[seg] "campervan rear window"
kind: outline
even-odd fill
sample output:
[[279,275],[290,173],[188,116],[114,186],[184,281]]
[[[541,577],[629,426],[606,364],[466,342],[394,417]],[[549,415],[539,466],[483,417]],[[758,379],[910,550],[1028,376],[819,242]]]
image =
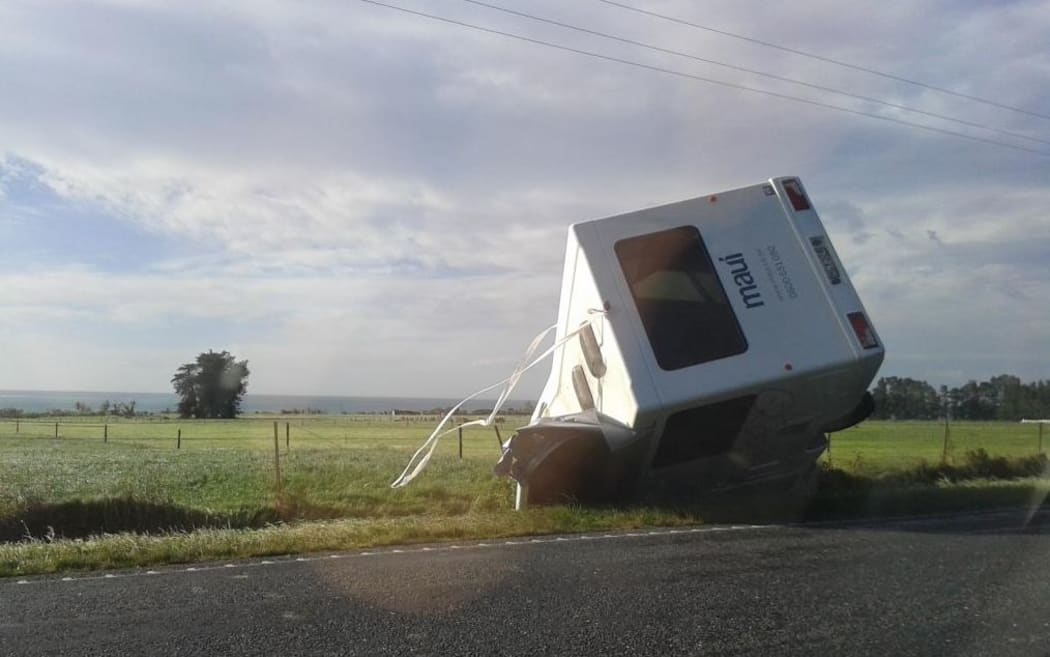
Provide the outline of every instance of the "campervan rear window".
[[625,239],[616,243],[615,250],[658,364],[665,370],[674,370],[742,353],[747,350],[747,343],[698,230],[691,225]]

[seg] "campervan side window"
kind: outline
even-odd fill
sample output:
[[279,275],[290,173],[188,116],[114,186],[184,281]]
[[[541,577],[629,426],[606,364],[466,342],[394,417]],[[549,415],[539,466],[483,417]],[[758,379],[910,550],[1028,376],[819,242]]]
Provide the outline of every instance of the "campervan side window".
[[691,225],[625,239],[616,243],[615,250],[658,364],[665,370],[675,370],[742,353],[747,350],[747,343],[698,230]]
[[698,459],[724,454],[731,450],[754,404],[756,395],[748,395],[705,406],[679,411],[668,418],[652,465],[657,468],[675,465]]

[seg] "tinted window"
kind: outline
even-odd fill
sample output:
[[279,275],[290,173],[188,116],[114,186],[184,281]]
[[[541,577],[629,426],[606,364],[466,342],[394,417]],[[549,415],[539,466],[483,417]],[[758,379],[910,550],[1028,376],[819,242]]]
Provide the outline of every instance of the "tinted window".
[[665,370],[674,370],[742,353],[747,349],[746,341],[699,233],[695,227],[687,226],[622,240],[615,245],[615,249],[658,364]]
[[755,401],[754,394],[717,403],[678,412],[668,417],[653,463],[653,467],[664,467],[725,453],[732,447]]

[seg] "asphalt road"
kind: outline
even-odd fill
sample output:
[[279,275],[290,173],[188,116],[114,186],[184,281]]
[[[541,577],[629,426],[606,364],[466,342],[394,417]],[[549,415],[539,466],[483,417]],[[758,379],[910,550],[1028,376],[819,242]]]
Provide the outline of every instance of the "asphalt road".
[[433,546],[296,558],[110,573],[85,577],[0,580],[0,655],[639,655],[1050,655],[1050,517],[1041,514],[1029,520],[1018,512],[864,524],[709,528]]

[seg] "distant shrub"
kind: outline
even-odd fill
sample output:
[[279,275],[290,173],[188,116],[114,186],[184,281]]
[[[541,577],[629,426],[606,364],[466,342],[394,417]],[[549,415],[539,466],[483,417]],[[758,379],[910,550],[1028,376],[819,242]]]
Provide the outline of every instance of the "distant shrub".
[[1043,454],[1017,457],[992,456],[983,448],[967,451],[959,462],[932,464],[924,460],[914,467],[888,476],[889,479],[913,483],[933,483],[941,481],[952,482],[976,479],[1012,479],[1047,476],[1050,472],[1047,456]]
[[995,457],[990,456],[983,447],[966,452],[963,465],[960,469],[965,478],[991,478],[1004,479],[1042,476],[1047,474],[1048,461],[1046,455],[1041,453],[1037,455],[1009,458],[1001,456]]

